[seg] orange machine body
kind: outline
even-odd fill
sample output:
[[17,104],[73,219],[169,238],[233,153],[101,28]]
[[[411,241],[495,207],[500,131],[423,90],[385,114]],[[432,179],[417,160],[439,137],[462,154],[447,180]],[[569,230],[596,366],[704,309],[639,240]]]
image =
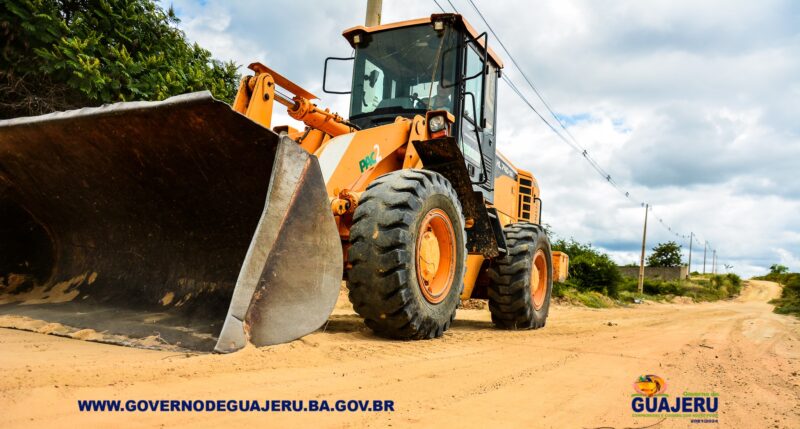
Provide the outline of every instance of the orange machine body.
[[[317,97],[259,62],[248,66],[256,75],[243,78],[233,106],[235,110],[265,127],[270,128],[274,101],[284,105],[291,117],[304,123],[306,128],[300,131],[287,126],[274,126],[276,132],[285,133],[304,149],[318,158],[346,257],[352,215],[358,203],[358,197],[375,178],[396,170],[412,168],[425,168],[412,143],[432,139],[426,122],[432,114],[445,113],[450,126],[455,119],[448,111],[429,111],[426,116],[418,115],[412,119],[400,116],[388,124],[360,130],[339,115],[312,103]],[[501,225],[519,222],[541,223],[541,210],[540,190],[536,180],[530,172],[517,168],[498,151],[495,161],[494,201],[486,205],[496,209]],[[485,288],[479,286],[488,261],[482,254],[468,254],[462,299],[473,297],[485,298]],[[429,23],[432,18],[373,27],[355,27],[344,32],[345,37],[350,38],[355,34]],[[565,277],[567,259],[559,256],[555,278]],[[487,54],[498,67],[503,65],[491,48]],[[276,90],[276,86],[291,93],[291,97]],[[469,31],[476,32],[465,23]]]

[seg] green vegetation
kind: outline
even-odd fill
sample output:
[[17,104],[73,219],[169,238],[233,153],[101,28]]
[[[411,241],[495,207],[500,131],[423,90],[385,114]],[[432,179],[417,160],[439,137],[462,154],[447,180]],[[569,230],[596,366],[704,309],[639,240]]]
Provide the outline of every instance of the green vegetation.
[[682,265],[681,248],[675,241],[670,241],[665,243],[660,243],[652,249],[652,253],[646,259],[647,266],[656,267],[676,267]]
[[560,285],[560,289],[571,288],[584,292],[591,291],[614,298],[618,297],[618,288],[622,280],[621,274],[609,256],[592,247],[592,245],[579,243],[573,239],[567,240],[559,239],[552,243],[552,250],[566,253],[570,257],[568,278],[564,285]]
[[785,265],[779,264],[774,264],[770,266],[770,275],[777,275],[784,274],[788,273],[789,269]]
[[770,267],[771,272],[765,276],[755,278],[757,279],[773,281],[782,284],[783,288],[781,297],[773,300],[769,303],[776,305],[774,311],[779,314],[791,314],[800,317],[800,273],[789,273],[788,268],[782,265],[776,264]]
[[[742,281],[738,275],[730,273],[723,275],[709,274],[683,281],[668,281],[649,279],[645,279],[643,283],[645,298],[659,301],[678,296],[690,298],[696,302],[714,301],[733,297],[741,293]],[[633,278],[625,278],[623,284],[620,288],[620,299],[624,302],[632,302],[637,297],[638,281]]]
[[235,63],[215,61],[208,51],[187,41],[183,32],[176,28],[178,21],[171,7],[165,11],[152,0],[7,0],[0,3],[0,118],[35,115],[53,111],[120,101],[143,100],[161,100],[173,95],[207,89],[217,98],[231,102],[237,90],[238,78]]
[[580,291],[574,288],[568,287],[560,290],[560,294],[558,298],[574,304],[578,304],[593,308],[607,308],[615,306],[617,302],[607,296],[595,291]]
[[[589,244],[580,243],[572,239],[568,240],[558,239],[552,243],[552,250],[566,252],[570,256],[569,276],[565,283],[554,283],[553,297],[592,308],[601,308],[613,306],[619,303],[631,303],[638,298],[656,301],[666,301],[678,296],[690,298],[697,302],[725,299],[735,296],[741,291],[742,279],[735,274],[698,276],[689,281],[668,281],[645,279],[643,285],[644,295],[638,294],[638,283],[636,278],[623,278],[614,263],[607,254],[603,253]],[[678,248],[678,263],[680,263],[679,245],[673,243],[665,243],[655,247],[664,249],[658,263],[672,263],[673,248]]]

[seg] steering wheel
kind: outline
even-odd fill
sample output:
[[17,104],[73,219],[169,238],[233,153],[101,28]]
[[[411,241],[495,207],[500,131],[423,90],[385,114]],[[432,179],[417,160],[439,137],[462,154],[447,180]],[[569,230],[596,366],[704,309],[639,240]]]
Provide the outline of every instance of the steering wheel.
[[[412,105],[412,108],[423,108],[427,109],[429,107],[419,98],[417,93],[412,93],[412,94],[408,96],[411,101]],[[419,104],[419,106],[416,105]]]

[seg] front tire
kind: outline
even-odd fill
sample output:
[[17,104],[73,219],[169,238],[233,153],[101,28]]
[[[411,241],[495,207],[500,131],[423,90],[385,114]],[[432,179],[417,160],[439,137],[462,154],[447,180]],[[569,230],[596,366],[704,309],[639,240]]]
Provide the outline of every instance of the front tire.
[[547,235],[541,226],[528,223],[508,224],[504,229],[509,254],[494,261],[489,268],[489,276],[490,282],[488,286],[489,306],[493,322],[498,328],[514,330],[537,329],[545,326],[548,314],[553,282],[552,256],[550,244]]
[[459,200],[449,181],[438,173],[422,170],[401,170],[384,175],[373,181],[362,195],[354,214],[350,237],[348,282],[349,296],[356,312],[364,318],[366,325],[379,335],[399,339],[418,339],[439,337],[448,329],[455,315],[462,291],[466,259],[464,220]]

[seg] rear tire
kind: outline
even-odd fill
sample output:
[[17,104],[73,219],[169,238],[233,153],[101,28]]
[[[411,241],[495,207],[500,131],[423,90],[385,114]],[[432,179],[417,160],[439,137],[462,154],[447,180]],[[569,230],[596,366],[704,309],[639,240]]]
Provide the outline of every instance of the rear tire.
[[401,170],[384,175],[374,180],[363,194],[354,215],[350,236],[348,283],[349,297],[356,312],[364,318],[366,325],[379,335],[399,339],[418,339],[439,337],[448,329],[455,315],[462,291],[466,259],[464,220],[458,197],[448,180],[438,173],[422,170]]
[[489,273],[490,282],[488,286],[489,306],[493,322],[498,328],[514,330],[537,329],[545,326],[552,291],[553,277],[551,247],[545,231],[538,225],[527,223],[508,224],[504,229],[508,250],[507,255],[494,261],[490,266]]

